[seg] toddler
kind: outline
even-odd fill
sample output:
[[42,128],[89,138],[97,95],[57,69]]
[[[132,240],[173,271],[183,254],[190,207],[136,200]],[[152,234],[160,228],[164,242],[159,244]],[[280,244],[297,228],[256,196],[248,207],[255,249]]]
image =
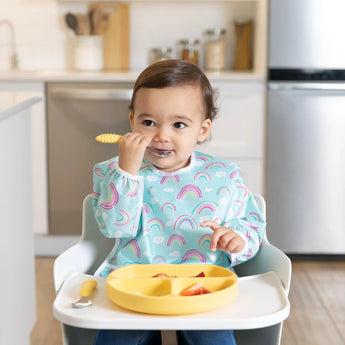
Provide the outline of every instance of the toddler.
[[[104,236],[116,239],[114,248],[95,274],[105,277],[116,268],[131,264],[180,264],[205,263],[230,268],[255,256],[265,233],[265,223],[252,195],[241,178],[238,165],[232,162],[195,151],[196,145],[205,141],[209,136],[212,123],[217,111],[214,102],[214,93],[209,81],[199,67],[189,62],[178,60],[165,60],[151,65],[140,74],[135,84],[130,107],[129,119],[132,131],[124,135],[119,143],[119,156],[95,165],[94,170],[93,202],[96,221]],[[98,333],[95,344],[161,344],[160,331],[127,331],[105,330]],[[235,341],[231,330],[213,331],[177,331],[179,345],[209,345],[213,344],[234,345]]]

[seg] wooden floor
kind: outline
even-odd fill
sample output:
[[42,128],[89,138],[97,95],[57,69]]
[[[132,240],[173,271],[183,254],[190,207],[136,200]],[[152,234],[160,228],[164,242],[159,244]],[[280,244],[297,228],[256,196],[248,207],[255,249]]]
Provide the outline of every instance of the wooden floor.
[[[284,323],[281,345],[345,345],[345,261],[315,261],[293,260],[293,272],[290,293],[291,312],[289,317]],[[52,274],[54,258],[36,258],[37,322],[33,330],[31,338],[31,345],[61,345],[60,325],[52,316],[52,304],[55,297]]]

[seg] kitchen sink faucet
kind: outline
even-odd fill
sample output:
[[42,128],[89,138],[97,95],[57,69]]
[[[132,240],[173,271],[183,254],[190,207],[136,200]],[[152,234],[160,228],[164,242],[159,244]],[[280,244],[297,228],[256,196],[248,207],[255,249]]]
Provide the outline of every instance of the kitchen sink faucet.
[[[1,32],[2,27],[6,27],[8,28],[9,38],[7,43],[8,49],[4,49],[5,53],[8,53],[8,56],[4,56],[0,57],[0,69],[11,70],[16,69],[18,66],[18,60],[16,48],[15,36],[14,25],[9,20],[3,19],[1,20],[0,21],[0,34]],[[1,40],[0,42],[0,47],[1,45]]]

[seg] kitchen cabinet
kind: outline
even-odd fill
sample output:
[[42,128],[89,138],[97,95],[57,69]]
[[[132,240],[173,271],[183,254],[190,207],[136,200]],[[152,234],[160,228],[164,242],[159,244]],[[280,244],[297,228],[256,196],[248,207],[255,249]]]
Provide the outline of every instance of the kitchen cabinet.
[[231,81],[219,81],[211,80],[213,86],[218,90],[219,94],[218,104],[219,108],[219,112],[213,124],[210,140],[203,144],[199,145],[199,149],[205,153],[235,161],[240,164],[242,175],[251,190],[256,193],[264,194],[263,185],[264,134],[265,130],[265,104],[264,99],[265,91],[264,84],[259,81],[239,81],[235,82]]
[[213,87],[217,89],[219,94],[218,102],[219,112],[214,123],[212,131],[212,139],[206,146],[209,152],[215,155],[219,155],[229,158],[263,158],[263,152],[264,109],[264,85],[260,82],[222,82],[212,81]]
[[[46,131],[45,108],[45,91],[44,89],[45,85],[42,79],[29,77],[29,79],[24,81],[23,77],[26,73],[20,74],[18,71],[18,77],[14,77],[13,80],[4,80],[10,73],[6,72],[0,83],[0,91],[19,93],[17,92],[28,92],[38,94],[42,98],[42,102],[35,104],[31,107],[30,127],[31,133],[31,138],[30,136],[32,150],[31,154],[32,180],[33,191],[32,195],[33,213],[33,229],[36,234],[44,234],[48,232],[47,194],[48,196],[47,187],[46,146]],[[3,145],[0,149],[0,153],[8,147]]]
[[0,92],[0,149],[1,171],[0,187],[3,196],[0,201],[1,216],[0,221],[1,238],[0,245],[0,269],[2,276],[2,283],[0,289],[2,311],[0,330],[0,344],[30,344],[30,334],[36,318],[35,297],[34,241],[32,221],[32,205],[31,198],[32,194],[31,171],[31,140],[30,109],[36,105],[41,99],[40,95],[35,94]]

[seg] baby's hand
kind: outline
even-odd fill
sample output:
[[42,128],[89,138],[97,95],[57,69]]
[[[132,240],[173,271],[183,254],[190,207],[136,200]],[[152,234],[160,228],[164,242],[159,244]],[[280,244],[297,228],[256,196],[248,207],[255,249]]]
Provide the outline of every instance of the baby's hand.
[[123,170],[133,175],[137,175],[139,169],[142,163],[145,151],[147,147],[151,141],[151,138],[138,133],[131,133],[131,132],[122,136],[122,137],[119,143],[119,167]]
[[241,236],[234,231],[226,227],[222,226],[217,223],[213,221],[205,221],[200,224],[204,227],[209,226],[214,232],[211,239],[211,243],[210,247],[213,252],[217,249],[227,251],[234,253],[237,253],[244,249],[245,245],[245,242]]

